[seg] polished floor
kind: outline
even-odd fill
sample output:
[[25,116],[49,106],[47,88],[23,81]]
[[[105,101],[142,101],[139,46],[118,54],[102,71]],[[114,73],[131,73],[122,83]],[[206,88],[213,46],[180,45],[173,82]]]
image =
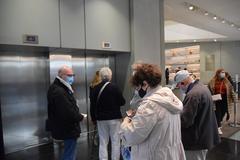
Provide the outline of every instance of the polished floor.
[[[7,154],[5,159],[8,160],[59,160],[61,155],[63,151],[63,144],[60,142],[55,142],[51,143],[43,145],[37,147],[33,147],[22,151],[14,152],[16,153]],[[82,138],[78,140],[77,151],[77,159],[80,160],[98,160],[98,147],[93,145],[92,141],[88,140],[87,137],[82,137]]]
[[[210,151],[207,156],[207,160],[240,160],[240,128],[236,127],[230,127],[228,123],[233,122],[233,117],[232,115],[229,121],[223,121],[222,126],[223,126],[222,130],[223,130],[222,140],[221,143]],[[16,153],[7,154],[5,160],[59,160],[61,154],[63,150],[63,146],[59,143],[51,143],[40,146],[29,148],[22,151],[14,152]],[[77,152],[77,160],[98,160],[98,147],[93,144],[92,139],[93,138],[89,138],[85,135],[86,136],[81,136],[78,141]],[[237,119],[239,123],[240,121],[240,114],[238,114]]]
[[[6,155],[6,160],[58,160],[59,156],[62,152],[62,148],[61,144],[51,143],[52,144],[48,144],[37,147],[30,148],[23,151],[21,151],[13,153]],[[207,158],[207,160],[240,160],[240,141],[234,140],[227,138],[222,138],[222,142],[208,153]],[[77,156],[78,160],[98,160],[98,147],[94,146],[93,146],[91,141],[84,140],[80,140],[78,143],[78,154]]]

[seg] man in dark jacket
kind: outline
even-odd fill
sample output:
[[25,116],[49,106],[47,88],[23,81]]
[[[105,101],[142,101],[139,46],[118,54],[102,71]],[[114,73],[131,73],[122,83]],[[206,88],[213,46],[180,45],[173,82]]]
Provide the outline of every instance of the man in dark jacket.
[[93,93],[92,95],[93,103],[91,111],[91,117],[93,121],[97,121],[97,125],[98,129],[100,145],[99,146],[99,160],[105,160],[109,159],[108,157],[108,153],[107,148],[109,140],[109,136],[111,138],[112,150],[111,159],[114,160],[119,160],[120,156],[120,138],[119,134],[120,126],[122,115],[121,116],[120,106],[121,106],[125,104],[125,99],[124,99],[120,90],[115,84],[108,82],[111,81],[112,75],[112,71],[107,67],[103,67],[99,72],[102,82],[93,88]]
[[72,69],[67,66],[63,66],[58,70],[58,75],[49,89],[47,94],[48,102],[48,128],[53,138],[59,140],[64,140],[64,147],[63,160],[75,160],[76,152],[76,143],[81,131],[79,123],[84,117],[79,113],[79,109],[77,105],[76,101],[73,95],[73,90],[71,86],[74,81],[74,74]]
[[213,109],[213,103],[211,95],[209,89],[197,80],[194,81],[186,70],[182,70],[177,72],[174,79],[178,86],[182,91],[186,93],[183,103],[184,108],[182,114],[181,113],[182,140],[184,147],[186,155],[186,160],[205,160],[206,158],[207,151],[212,148],[220,142],[220,140],[217,129],[217,124],[215,116]]

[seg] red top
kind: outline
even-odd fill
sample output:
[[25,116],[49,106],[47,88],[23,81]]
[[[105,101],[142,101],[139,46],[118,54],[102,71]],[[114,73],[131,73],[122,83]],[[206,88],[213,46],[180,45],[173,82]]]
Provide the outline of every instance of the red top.
[[227,94],[227,90],[226,85],[225,85],[223,80],[216,80],[215,85],[215,94]]

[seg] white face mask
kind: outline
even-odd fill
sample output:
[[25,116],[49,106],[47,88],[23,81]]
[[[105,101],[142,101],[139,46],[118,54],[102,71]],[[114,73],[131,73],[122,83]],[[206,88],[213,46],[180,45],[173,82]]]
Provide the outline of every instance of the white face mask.
[[180,85],[179,87],[182,92],[182,93],[186,93],[188,88],[190,84],[191,83],[184,85]]
[[188,88],[188,85],[184,86],[181,86],[179,87],[183,93],[187,93],[186,92]]
[[225,72],[221,72],[220,74],[220,78],[224,79],[225,77]]

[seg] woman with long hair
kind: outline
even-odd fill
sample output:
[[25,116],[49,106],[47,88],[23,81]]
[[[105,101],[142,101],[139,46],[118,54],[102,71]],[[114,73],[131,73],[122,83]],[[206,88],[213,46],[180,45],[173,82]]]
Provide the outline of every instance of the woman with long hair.
[[95,117],[94,115],[94,111],[93,102],[94,104],[93,98],[94,100],[93,93],[93,88],[98,85],[101,81],[101,77],[100,76],[99,71],[96,71],[94,76],[90,84],[89,90],[90,106],[90,111],[91,117],[93,124],[96,124],[96,121],[94,117]]
[[215,109],[216,120],[217,118],[218,130],[219,134],[223,134],[221,130],[221,123],[226,113],[227,115],[227,121],[230,117],[229,112],[229,104],[234,101],[234,94],[233,87],[229,81],[226,76],[226,71],[225,73],[224,69],[221,68],[216,71],[215,75],[210,81],[208,85],[209,88],[212,94],[215,95],[220,94],[222,98],[216,101],[215,100],[216,111]]

